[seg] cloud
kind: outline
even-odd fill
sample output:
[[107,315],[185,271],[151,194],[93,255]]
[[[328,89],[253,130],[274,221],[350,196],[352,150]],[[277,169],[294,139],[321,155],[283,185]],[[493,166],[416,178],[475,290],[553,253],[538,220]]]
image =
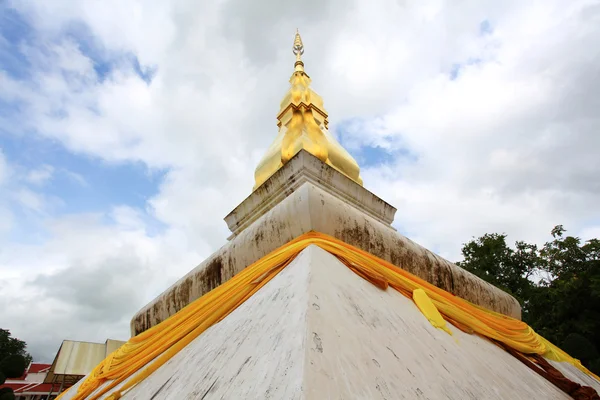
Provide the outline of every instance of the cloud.
[[61,172],[70,180],[74,182],[83,187],[86,187],[90,185],[82,175],[72,171],[66,169],[62,169]]
[[19,203],[22,208],[28,209],[38,213],[43,211],[45,207],[45,202],[41,196],[30,190],[25,188],[20,188],[12,193],[14,200]]
[[49,165],[42,165],[40,168],[29,171],[28,176],[27,174],[26,181],[35,185],[41,185],[45,183],[50,180],[53,176],[54,172],[54,168]]
[[[511,20],[497,21],[498,29],[478,40],[496,43],[487,55],[489,60],[464,67],[458,79],[441,74],[410,90],[407,99],[366,129],[378,132],[377,136],[386,140],[391,148],[405,146],[418,154],[418,162],[408,165],[402,162],[394,165],[380,184],[381,188],[393,188],[388,198],[403,205],[397,218],[413,232],[425,236],[425,241],[442,249],[454,258],[458,257],[457,235],[463,239],[495,230],[501,230],[527,240],[541,241],[554,224],[565,223],[577,232],[597,218],[592,206],[600,199],[599,185],[594,176],[600,167],[600,161],[589,149],[600,146],[600,137],[594,133],[600,126],[597,110],[600,104],[593,94],[600,88],[600,81],[595,73],[595,57],[589,53],[600,32],[589,25],[598,15],[598,8],[575,7],[565,9],[539,5],[515,10]],[[370,171],[374,180],[381,176],[384,169]],[[538,15],[531,24],[525,24],[526,16]],[[373,138],[355,137],[367,145]]]
[[152,237],[146,230],[143,212],[121,206],[107,215],[80,215],[46,220],[45,226],[52,237],[41,245],[15,245],[0,255],[0,282],[4,289],[0,301],[5,311],[2,322],[9,321],[15,334],[25,339],[35,357],[46,361],[51,360],[63,339],[70,339],[102,342],[107,338],[128,339],[128,322],[135,311],[162,291],[165,285],[175,280],[199,260],[208,255],[196,253],[168,231],[161,235]]
[[[0,238],[6,234],[10,230],[12,226],[12,214],[9,209],[5,199],[0,199]],[[0,194],[4,191],[7,182],[11,173],[7,162],[1,148],[0,149]]]
[[[6,200],[0,199],[0,239],[12,228],[13,223],[13,219],[12,214],[9,209]],[[4,191],[8,180],[10,175],[10,171],[1,148],[0,151],[0,194]]]
[[11,63],[23,60],[18,74],[0,64],[0,134],[9,141],[33,134],[96,163],[98,168],[141,163],[150,171],[165,171],[155,193],[141,207],[110,203],[92,213],[70,212],[68,198],[51,198],[46,191],[61,173],[84,183],[83,172],[40,159],[31,167],[0,155],[0,189],[11,195],[0,199],[0,232],[14,232],[15,217],[29,211],[27,232],[41,236],[33,243],[6,237],[0,246],[11,250],[0,253],[3,292],[0,305],[13,304],[5,321],[29,343],[36,356],[48,359],[63,338],[103,341],[107,337],[125,338],[131,314],[223,243],[228,233],[222,218],[251,192],[254,167],[276,134],[275,114],[293,68],[291,44],[296,27],[300,28],[306,49],[304,60],[314,88],[324,97],[332,131],[366,164],[362,172],[366,187],[398,208],[395,224],[402,233],[453,260],[459,259],[461,243],[486,232],[506,232],[511,240],[546,241],[551,227],[562,222],[572,234],[590,235],[599,230],[598,149],[600,136],[597,63],[600,34],[600,8],[587,1],[503,2],[340,2],[246,2],[235,0],[203,4],[191,1],[144,3],[101,3],[60,0],[49,2],[18,1],[9,4],[31,30],[13,48]]

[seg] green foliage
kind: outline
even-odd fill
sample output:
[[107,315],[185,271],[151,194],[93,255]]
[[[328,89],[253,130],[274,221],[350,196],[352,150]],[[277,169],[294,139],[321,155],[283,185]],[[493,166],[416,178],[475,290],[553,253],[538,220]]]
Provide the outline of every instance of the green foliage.
[[8,378],[17,378],[23,375],[27,366],[26,361],[24,357],[20,355],[13,354],[6,357],[0,360],[0,371]]
[[541,248],[524,242],[516,242],[514,249],[506,244],[506,235],[494,234],[487,234],[464,245],[462,251],[464,259],[459,265],[472,273],[515,296],[521,303],[523,310],[523,320],[533,327],[533,329],[552,342],[570,348],[565,350],[583,362],[588,368],[596,373],[600,373],[600,357],[597,349],[600,349],[600,266],[600,241],[595,238],[582,244],[579,238],[565,235],[566,231],[562,225],[558,225],[551,231],[552,239]]
[[600,357],[600,356],[594,344],[586,338],[580,334],[576,333],[570,333],[566,338],[562,345],[562,349],[568,353],[572,356],[584,362],[589,362],[590,360],[594,360]]
[[[25,350],[26,346],[25,342],[12,337],[9,331],[4,329],[0,329],[0,384],[3,384],[7,378],[17,378],[23,375],[27,366],[31,361],[31,357]],[[5,400],[14,399],[15,397],[11,389],[7,388],[0,389],[0,400]]]
[[600,358],[599,358],[590,362],[588,367],[591,371],[595,371],[595,372],[598,376],[598,371],[600,371]]
[[13,390],[10,388],[0,388],[0,400],[14,400],[15,398],[15,396]]
[[506,242],[506,235],[494,234],[487,234],[464,245],[462,251],[464,258],[458,265],[511,294],[520,301],[525,316],[528,312],[528,298],[531,286],[530,277],[539,270],[540,259],[539,259],[537,246],[521,242],[516,242],[516,249],[510,248]]
[[11,337],[10,331],[5,329],[0,329],[0,360],[7,356],[12,355],[20,355],[24,357],[27,365],[32,361],[32,357],[26,350],[26,343],[23,341],[16,338]]

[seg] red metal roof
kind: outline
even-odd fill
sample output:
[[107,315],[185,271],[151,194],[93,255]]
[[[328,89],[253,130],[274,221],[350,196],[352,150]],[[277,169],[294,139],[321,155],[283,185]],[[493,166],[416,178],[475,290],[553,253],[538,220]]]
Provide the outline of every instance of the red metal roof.
[[41,363],[32,362],[29,367],[29,369],[24,372],[23,375],[17,378],[11,378],[11,380],[25,380],[27,374],[32,373],[39,373],[48,372],[51,366],[51,364]]
[[[13,379],[9,379],[10,383],[6,383],[0,386],[0,388],[7,387],[12,388],[15,393],[30,394],[48,394],[52,388],[52,384],[45,384],[41,382],[29,382],[25,381],[26,375],[34,373],[46,373],[50,368],[52,364],[40,363],[34,363],[36,362],[30,364],[29,368],[21,377]],[[56,384],[53,391],[56,392],[59,388]]]
[[26,383],[6,383],[2,385],[0,385],[0,388],[6,388],[4,387],[12,388],[14,392],[15,391],[18,389],[22,388],[24,386],[29,385]]
[[47,372],[47,371],[51,366],[51,364],[32,362],[27,373],[34,373]]
[[59,388],[56,384],[53,389],[52,384],[48,384],[33,382],[21,383],[7,383],[0,386],[0,388],[8,387],[13,389],[14,393],[31,394],[48,394],[52,388],[55,394]]

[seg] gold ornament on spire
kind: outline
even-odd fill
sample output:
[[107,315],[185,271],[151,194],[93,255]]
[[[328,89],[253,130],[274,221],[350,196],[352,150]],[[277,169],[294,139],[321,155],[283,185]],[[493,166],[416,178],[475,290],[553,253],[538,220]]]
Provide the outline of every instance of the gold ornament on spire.
[[323,106],[323,99],[310,86],[311,80],[304,70],[304,64],[300,57],[304,52],[304,47],[300,35],[297,30],[294,41],[293,52],[296,56],[294,71],[290,79],[291,86],[281,102],[278,118],[279,133],[260,162],[255,171],[255,183],[254,190],[258,187],[302,149],[306,150],[313,155],[362,186],[359,166],[349,153],[342,147],[328,131],[328,115]]
[[297,28],[293,48],[293,52],[296,56],[296,60],[295,67],[296,70],[301,70],[297,68],[300,67],[303,72],[303,67],[304,65],[301,59],[301,55],[304,53],[304,49],[302,41],[299,33]]

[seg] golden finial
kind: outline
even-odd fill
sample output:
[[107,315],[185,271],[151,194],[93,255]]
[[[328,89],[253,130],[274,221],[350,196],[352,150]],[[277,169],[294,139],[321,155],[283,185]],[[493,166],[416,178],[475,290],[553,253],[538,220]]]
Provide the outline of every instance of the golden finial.
[[304,49],[303,44],[298,30],[297,28],[294,41],[293,50],[293,52],[296,56],[295,69],[299,71],[302,71],[304,65],[301,59],[301,55],[304,53]]
[[290,79],[290,87],[280,105],[280,110],[277,117],[278,121],[279,133],[260,162],[255,171],[255,189],[257,188],[301,150],[305,150],[322,161],[362,186],[359,166],[353,158],[337,141],[328,131],[328,115],[323,105],[323,100],[310,86],[311,80],[304,70],[304,64],[301,59],[304,49],[300,35],[297,29],[293,46],[293,52],[296,56],[294,71]]

